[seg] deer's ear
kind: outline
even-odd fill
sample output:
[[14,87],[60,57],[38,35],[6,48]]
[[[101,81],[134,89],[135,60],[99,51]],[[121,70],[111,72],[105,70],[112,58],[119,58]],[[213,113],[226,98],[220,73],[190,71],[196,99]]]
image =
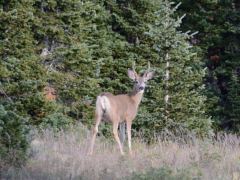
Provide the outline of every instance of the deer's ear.
[[144,76],[144,80],[147,81],[153,78],[154,74],[154,72],[152,71],[150,72],[145,72]]
[[133,80],[136,80],[136,75],[135,71],[134,71],[130,69],[128,69],[128,77]]

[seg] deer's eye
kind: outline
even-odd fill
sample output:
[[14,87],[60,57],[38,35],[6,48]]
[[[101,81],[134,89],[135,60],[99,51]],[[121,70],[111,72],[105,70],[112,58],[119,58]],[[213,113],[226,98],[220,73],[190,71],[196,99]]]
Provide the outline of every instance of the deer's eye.
[[134,80],[134,83],[137,84],[139,82],[136,80]]

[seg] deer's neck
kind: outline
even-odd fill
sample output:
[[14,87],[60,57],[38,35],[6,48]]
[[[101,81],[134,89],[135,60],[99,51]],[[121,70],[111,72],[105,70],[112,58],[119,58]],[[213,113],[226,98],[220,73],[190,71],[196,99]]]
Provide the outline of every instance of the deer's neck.
[[134,91],[129,94],[130,98],[134,101],[134,103],[138,109],[138,107],[141,101],[143,96],[143,92],[136,92]]

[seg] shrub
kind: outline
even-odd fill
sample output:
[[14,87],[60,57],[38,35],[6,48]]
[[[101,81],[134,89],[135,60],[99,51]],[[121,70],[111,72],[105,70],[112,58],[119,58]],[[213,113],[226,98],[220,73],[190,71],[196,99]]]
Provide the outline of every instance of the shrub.
[[27,136],[29,131],[28,127],[26,123],[26,119],[20,116],[13,111],[9,111],[4,108],[4,106],[0,105],[0,168],[2,168],[10,166],[19,166],[23,163],[24,163],[27,157],[27,149],[29,145],[29,143],[27,140]]
[[54,113],[49,115],[42,119],[42,121],[40,125],[41,128],[53,128],[53,129],[55,132],[63,128],[65,128],[69,127],[69,126],[73,121],[72,119],[65,115],[59,112],[54,112]]

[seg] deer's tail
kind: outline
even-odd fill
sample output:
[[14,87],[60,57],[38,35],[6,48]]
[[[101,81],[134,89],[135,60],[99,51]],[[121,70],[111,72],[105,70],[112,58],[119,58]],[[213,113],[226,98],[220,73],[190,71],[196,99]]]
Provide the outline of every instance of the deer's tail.
[[110,107],[111,109],[110,102],[107,96],[99,96],[97,97],[96,106],[96,112],[99,114],[104,114],[106,112],[110,112]]

